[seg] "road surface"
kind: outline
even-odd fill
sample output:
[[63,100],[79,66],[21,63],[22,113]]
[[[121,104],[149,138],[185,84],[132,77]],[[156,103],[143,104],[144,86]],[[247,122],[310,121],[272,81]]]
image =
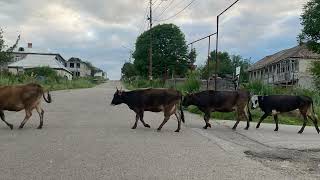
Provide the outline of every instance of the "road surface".
[[23,130],[17,129],[24,116],[23,112],[16,113],[6,112],[6,117],[8,121],[14,124],[14,130],[10,130],[4,123],[0,124],[0,179],[61,179],[65,180],[70,179],[138,179],[246,179],[319,179],[320,169],[320,137],[312,127],[308,127],[302,135],[296,134],[300,127],[280,125],[280,132],[273,132],[274,125],[262,124],[261,129],[256,131],[254,122],[248,131],[243,130],[245,123],[240,123],[236,132],[231,130],[234,121],[217,121],[211,120],[213,127],[207,130],[203,130],[204,122],[200,116],[186,113],[186,123],[179,134],[174,132],[177,126],[177,121],[173,117],[163,128],[161,132],[157,132],[156,129],[162,121],[163,115],[159,113],[146,113],[145,121],[151,125],[150,129],[142,127],[140,121],[136,130],[130,129],[134,122],[134,113],[128,109],[126,105],[109,106],[117,83],[112,81],[91,89],[57,91],[52,93],[53,103],[49,104],[43,103],[45,114],[44,126],[42,130],[37,130],[39,119],[36,111]]

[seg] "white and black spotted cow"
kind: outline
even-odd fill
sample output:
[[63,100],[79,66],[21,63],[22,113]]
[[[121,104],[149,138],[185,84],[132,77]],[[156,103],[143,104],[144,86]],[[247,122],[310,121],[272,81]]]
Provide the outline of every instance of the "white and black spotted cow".
[[259,128],[262,121],[267,117],[272,115],[276,124],[276,127],[274,131],[278,131],[278,115],[279,113],[288,112],[299,109],[299,110],[303,117],[303,125],[299,132],[297,133],[301,133],[303,132],[307,122],[307,118],[311,119],[318,133],[320,132],[317,124],[318,120],[317,116],[314,112],[313,105],[313,101],[310,97],[304,96],[300,96],[280,95],[272,95],[268,96],[252,96],[251,100],[252,102],[252,107],[255,108],[260,107],[264,114],[260,119],[259,123],[257,124],[256,128]]

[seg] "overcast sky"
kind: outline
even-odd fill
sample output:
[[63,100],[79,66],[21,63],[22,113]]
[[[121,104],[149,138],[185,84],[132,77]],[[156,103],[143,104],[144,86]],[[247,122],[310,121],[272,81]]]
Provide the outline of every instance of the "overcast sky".
[[[54,52],[59,53],[66,59],[73,57],[78,57],[84,60],[88,60],[108,73],[108,77],[112,79],[119,79],[121,66],[129,58],[129,50],[123,47],[124,46],[134,49],[135,39],[140,33],[148,28],[145,18],[145,12],[149,0],[0,0],[0,26],[5,32],[5,39],[10,46],[14,42],[18,34],[21,34],[20,46],[26,46],[27,42],[32,42],[35,52]],[[297,45],[296,38],[301,29],[300,18],[303,6],[307,0],[241,0],[237,4],[221,17],[220,36],[220,48],[233,54],[238,54],[255,62],[263,57],[279,50]],[[216,15],[235,0],[195,0],[191,6],[174,18],[160,23],[173,23],[178,25],[185,34],[188,42],[214,32],[216,24]],[[192,0],[166,0],[160,4],[161,0],[154,0],[154,20],[164,19],[173,15],[189,4]],[[207,50],[207,41],[195,45],[199,55],[196,62],[199,66],[204,63]],[[160,16],[161,12],[172,2],[167,10]]]

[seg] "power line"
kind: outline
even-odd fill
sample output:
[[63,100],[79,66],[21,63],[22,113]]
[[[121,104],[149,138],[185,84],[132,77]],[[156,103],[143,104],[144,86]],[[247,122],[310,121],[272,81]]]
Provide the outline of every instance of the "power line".
[[161,12],[158,17],[159,18],[163,15],[166,10],[170,8],[169,7],[173,4],[174,0],[170,0],[172,1],[168,4],[167,3],[167,7],[166,5],[163,10]]
[[169,20],[175,17],[181,13],[191,5],[195,0],[192,0],[190,3],[181,10],[175,14],[165,19],[159,20],[154,20],[158,22],[165,21]]

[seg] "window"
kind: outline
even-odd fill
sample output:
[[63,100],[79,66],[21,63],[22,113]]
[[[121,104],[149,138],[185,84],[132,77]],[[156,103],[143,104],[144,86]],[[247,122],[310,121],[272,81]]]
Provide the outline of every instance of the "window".
[[80,63],[78,63],[76,64],[77,68],[80,68]]
[[70,63],[70,68],[74,68],[74,63]]
[[80,76],[80,72],[76,72],[76,76],[79,77]]

